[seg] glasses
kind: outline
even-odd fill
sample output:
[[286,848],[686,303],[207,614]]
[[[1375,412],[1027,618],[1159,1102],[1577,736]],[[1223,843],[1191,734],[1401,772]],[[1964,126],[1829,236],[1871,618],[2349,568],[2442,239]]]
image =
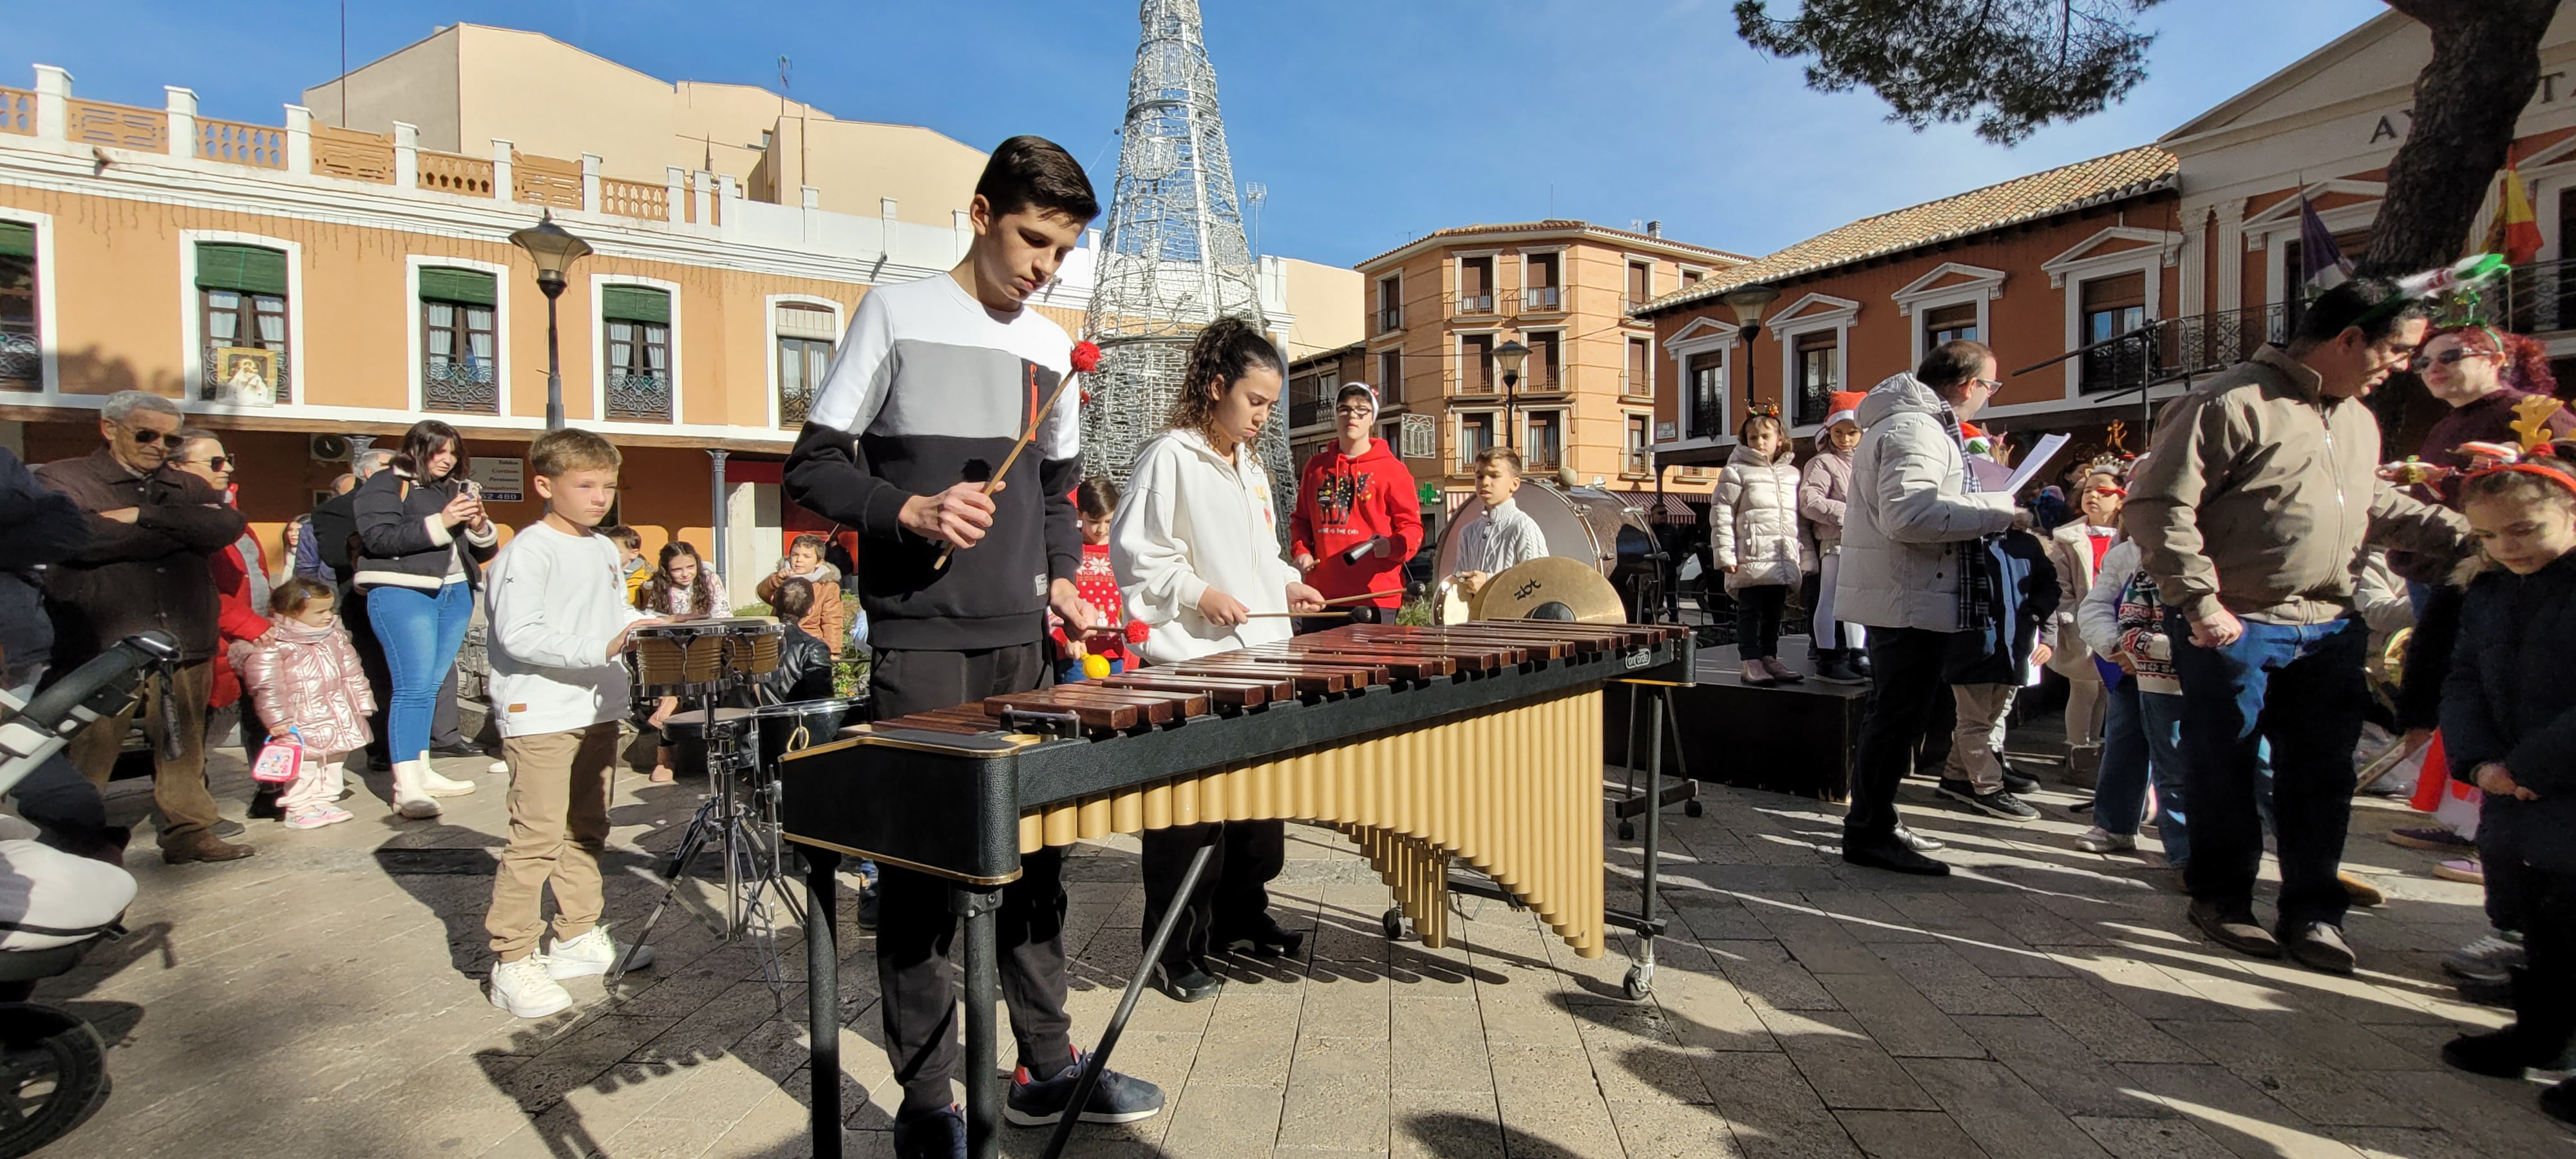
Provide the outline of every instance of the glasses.
[[1991,394],[1999,391],[2003,384],[1997,380],[1981,378],[1970,379],[1971,384],[1979,387]]
[[139,446],[149,446],[159,442],[167,436],[162,432],[146,428],[141,428],[119,423],[119,428],[127,432],[128,436]]
[[201,461],[204,466],[213,471],[218,473],[230,470],[235,457],[223,455],[216,455]]
[[2428,369],[2433,365],[2453,366],[2469,358],[2476,357],[2488,357],[2490,352],[2469,350],[2463,347],[2455,347],[2436,354],[2418,354],[2413,357],[2412,362],[2413,367],[2418,370]]
[[1346,405],[1336,408],[1336,413],[1345,416],[1365,417],[1374,413],[1373,407]]

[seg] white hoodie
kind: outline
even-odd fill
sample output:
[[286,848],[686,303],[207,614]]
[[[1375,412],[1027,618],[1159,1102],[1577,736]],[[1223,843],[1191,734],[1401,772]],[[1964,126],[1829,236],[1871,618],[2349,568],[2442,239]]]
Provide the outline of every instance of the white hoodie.
[[506,738],[575,730],[624,717],[629,709],[628,674],[622,658],[608,654],[607,645],[628,623],[654,618],[627,603],[616,543],[602,534],[571,535],[541,521],[524,528],[497,554],[485,583],[489,594],[489,693],[497,730]]
[[1302,577],[1281,555],[1268,477],[1250,446],[1239,446],[1232,460],[1220,456],[1198,431],[1173,430],[1148,443],[1137,455],[1127,494],[1115,515],[1110,536],[1111,562],[1132,618],[1149,626],[1149,636],[1138,650],[1148,663],[1168,663],[1289,638],[1293,631],[1286,616],[1257,617],[1231,629],[1211,623],[1198,612],[1199,597],[1212,587],[1233,597],[1254,613],[1287,613],[1286,586]]

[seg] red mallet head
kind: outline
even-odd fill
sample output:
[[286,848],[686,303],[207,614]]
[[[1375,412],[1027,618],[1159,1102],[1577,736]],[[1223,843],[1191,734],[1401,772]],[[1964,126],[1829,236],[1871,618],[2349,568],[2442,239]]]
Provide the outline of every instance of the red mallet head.
[[1142,621],[1130,620],[1125,625],[1124,633],[1128,643],[1141,645],[1149,639],[1149,629]]
[[1096,370],[1101,360],[1101,352],[1097,345],[1087,339],[1075,344],[1071,354],[1071,363],[1074,370],[1080,373],[1089,373]]

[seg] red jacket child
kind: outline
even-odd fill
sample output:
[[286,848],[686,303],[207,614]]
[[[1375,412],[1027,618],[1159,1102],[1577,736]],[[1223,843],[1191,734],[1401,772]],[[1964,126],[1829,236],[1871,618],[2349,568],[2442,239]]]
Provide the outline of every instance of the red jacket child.
[[[1380,591],[1398,591],[1368,603],[1387,610],[1402,606],[1402,565],[1422,547],[1424,534],[1415,480],[1386,440],[1374,438],[1357,458],[1344,454],[1338,441],[1329,444],[1305,463],[1290,527],[1290,558],[1312,557],[1316,562],[1304,580],[1330,600]],[[1366,554],[1354,564],[1343,554],[1381,535],[1392,541],[1386,555]]]
[[[1084,554],[1073,579],[1079,596],[1096,610],[1100,620],[1082,642],[1087,654],[1101,656],[1112,663],[1129,662],[1133,659],[1128,647],[1130,623],[1124,614],[1123,599],[1111,564],[1108,544],[1084,544]],[[1063,623],[1051,610],[1048,617],[1050,635],[1055,644],[1057,659],[1071,659]]]

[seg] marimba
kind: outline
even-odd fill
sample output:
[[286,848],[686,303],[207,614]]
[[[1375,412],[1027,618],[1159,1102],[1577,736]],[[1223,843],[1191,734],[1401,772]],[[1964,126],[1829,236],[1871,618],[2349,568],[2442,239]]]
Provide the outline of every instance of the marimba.
[[[1451,860],[1480,869],[1587,958],[1605,949],[1601,796],[1603,685],[1613,680],[1689,681],[1695,644],[1684,627],[1519,620],[1427,627],[1352,625],[1275,644],[872,723],[835,743],[788,755],[779,768],[783,836],[807,848],[813,915],[832,915],[838,855],[858,856],[950,878],[965,926],[966,1052],[970,1139],[989,1147],[1000,1094],[993,1070],[994,910],[1023,853],[1120,832],[1224,820],[1291,819],[1331,825],[1352,836],[1429,946],[1445,946]],[[808,918],[818,1152],[838,1137],[835,964],[828,924]]]

